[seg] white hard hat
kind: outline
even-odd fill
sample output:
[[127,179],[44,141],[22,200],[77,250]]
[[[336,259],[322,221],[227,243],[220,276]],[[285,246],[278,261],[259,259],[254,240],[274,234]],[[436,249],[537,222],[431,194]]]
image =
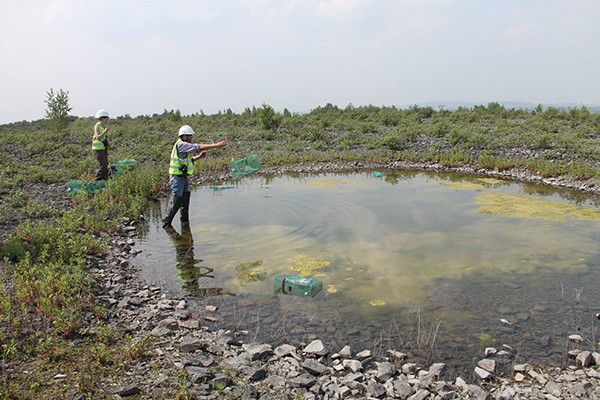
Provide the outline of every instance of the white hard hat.
[[179,136],[186,135],[192,135],[195,133],[193,129],[188,125],[183,125],[179,130]]
[[109,117],[108,111],[107,111],[103,109],[99,109],[96,114],[96,118],[99,119],[105,117]]

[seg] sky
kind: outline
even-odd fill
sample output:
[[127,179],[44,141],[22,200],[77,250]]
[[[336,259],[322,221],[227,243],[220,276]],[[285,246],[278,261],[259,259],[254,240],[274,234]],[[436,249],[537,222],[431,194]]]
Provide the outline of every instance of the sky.
[[403,106],[429,102],[461,101],[482,103],[512,101],[540,104],[578,103],[588,105],[600,105],[600,0],[168,0],[0,0],[0,94],[0,123],[44,118],[48,90],[65,90],[74,116],[93,116],[98,109],[107,109],[111,115],[150,115],[176,109],[184,115],[202,112],[211,114],[228,109],[238,113],[249,107],[268,104],[277,111],[306,112],[329,103],[344,108],[349,105]]

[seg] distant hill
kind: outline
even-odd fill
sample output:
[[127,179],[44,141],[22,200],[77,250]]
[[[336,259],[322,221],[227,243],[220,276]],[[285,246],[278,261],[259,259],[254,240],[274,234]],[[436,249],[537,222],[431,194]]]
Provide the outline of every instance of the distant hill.
[[[442,108],[446,110],[453,111],[460,107],[469,108],[482,105],[485,106],[491,102],[477,102],[455,101],[433,101],[414,104],[401,105],[400,108],[407,108],[416,105],[420,107],[426,107],[428,106],[437,109]],[[600,105],[590,105],[579,103],[569,103],[547,104],[541,104],[544,109],[551,107],[562,109],[580,108],[584,106],[592,113],[600,113]],[[497,103],[508,109],[519,109],[532,110],[536,108],[538,104],[524,102],[506,101],[498,101]]]

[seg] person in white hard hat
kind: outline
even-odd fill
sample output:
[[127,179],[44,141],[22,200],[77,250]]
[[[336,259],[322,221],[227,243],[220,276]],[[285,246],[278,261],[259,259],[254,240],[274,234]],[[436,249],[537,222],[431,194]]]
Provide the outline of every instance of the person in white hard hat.
[[109,173],[108,158],[108,148],[109,144],[108,139],[108,129],[107,124],[109,120],[109,113],[105,110],[102,109],[97,111],[96,116],[98,120],[94,126],[94,131],[92,141],[92,150],[94,151],[99,167],[96,171],[94,177],[94,182],[105,180],[108,180]]
[[195,161],[206,156],[207,150],[222,147],[226,145],[227,141],[220,141],[216,143],[208,144],[196,144],[192,143],[192,137],[195,132],[189,125],[183,125],[179,130],[178,134],[179,138],[173,147],[171,153],[169,171],[171,188],[173,193],[173,201],[167,216],[162,220],[164,228],[171,227],[172,220],[181,208],[180,219],[182,224],[189,223],[189,212],[190,194],[188,176],[193,175]]

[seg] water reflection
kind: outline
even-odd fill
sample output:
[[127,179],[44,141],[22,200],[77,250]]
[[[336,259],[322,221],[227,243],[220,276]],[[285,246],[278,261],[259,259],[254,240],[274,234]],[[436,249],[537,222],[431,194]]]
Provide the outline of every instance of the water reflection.
[[169,235],[175,249],[176,260],[176,264],[178,271],[178,277],[183,283],[181,287],[185,291],[192,297],[206,297],[211,296],[234,295],[220,287],[201,287],[200,281],[201,279],[210,285],[215,279],[214,268],[197,264],[203,263],[203,260],[195,258],[194,249],[194,242],[192,232],[188,223],[182,224],[181,233],[178,233],[176,229],[170,226],[164,228]]

